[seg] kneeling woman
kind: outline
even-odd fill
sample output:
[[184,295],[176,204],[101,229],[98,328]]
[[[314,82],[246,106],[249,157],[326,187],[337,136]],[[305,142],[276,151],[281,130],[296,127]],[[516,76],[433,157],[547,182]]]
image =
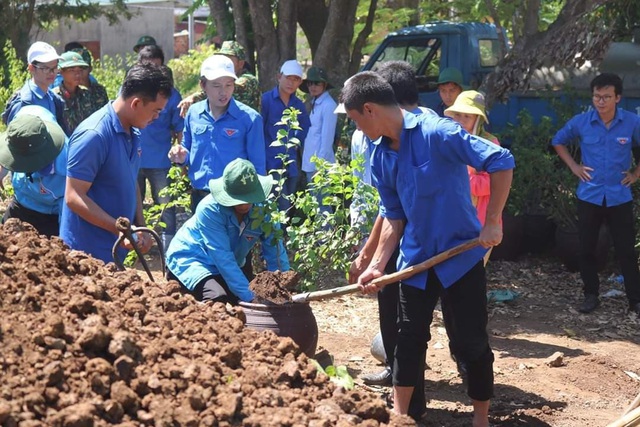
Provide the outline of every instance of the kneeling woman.
[[207,195],[198,206],[194,215],[178,230],[167,251],[167,278],[177,280],[199,301],[216,301],[236,304],[240,301],[249,302],[254,301],[254,295],[249,288],[249,283],[241,268],[249,251],[259,240],[262,244],[264,257],[269,271],[289,271],[288,259],[281,240],[276,241],[270,236],[265,236],[260,223],[256,229],[252,227],[251,211],[261,208],[253,205],[265,201],[272,188],[273,180],[268,176],[259,176],[251,162],[243,159],[236,159],[226,166],[221,178],[211,180],[209,184],[211,194]]

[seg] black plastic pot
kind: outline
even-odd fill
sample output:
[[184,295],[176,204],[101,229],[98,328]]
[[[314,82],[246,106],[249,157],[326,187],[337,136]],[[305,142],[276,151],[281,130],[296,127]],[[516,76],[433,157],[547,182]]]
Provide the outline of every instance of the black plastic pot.
[[318,339],[318,329],[316,320],[308,303],[289,303],[278,305],[270,305],[239,302],[246,316],[246,327],[256,330],[269,330],[273,332],[278,336],[289,337],[296,343],[307,356],[314,357],[316,351]]
[[500,245],[494,247],[489,258],[495,260],[499,260],[514,261],[523,254],[524,224],[523,216],[515,216],[505,213],[503,216],[503,239]]
[[[580,263],[580,244],[577,230],[567,230],[561,227],[557,227],[555,234],[556,238],[555,249],[554,251],[556,255],[570,272],[575,272],[579,271]],[[596,250],[596,262],[598,271],[602,271],[606,266],[608,259],[609,251],[611,247],[611,241],[607,227],[604,224],[600,229],[599,233],[598,244]]]

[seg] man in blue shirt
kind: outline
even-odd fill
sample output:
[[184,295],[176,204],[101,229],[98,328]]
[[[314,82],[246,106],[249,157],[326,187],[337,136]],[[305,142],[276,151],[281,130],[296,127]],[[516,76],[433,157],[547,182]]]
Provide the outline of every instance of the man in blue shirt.
[[[397,269],[407,268],[466,241],[478,237],[481,245],[401,282],[399,291],[400,315],[393,374],[394,394],[394,412],[407,415],[411,397],[418,381],[423,381],[419,369],[423,360],[434,308],[439,298],[449,304],[459,342],[459,356],[466,363],[468,371],[468,392],[474,408],[473,426],[488,427],[489,403],[493,393],[493,356],[487,336],[486,281],[483,260],[486,248],[500,244],[502,237],[500,219],[510,188],[514,160],[509,151],[468,133],[451,120],[434,118],[428,115],[404,114],[397,103],[390,85],[376,73],[362,72],[351,78],[342,90],[341,97],[348,115],[369,139],[376,142],[371,156],[373,181],[381,196],[380,215],[383,219],[379,239],[373,256],[358,281],[365,293],[379,292],[379,287],[370,284],[371,280],[384,274],[384,268],[396,247],[400,243]],[[471,201],[467,165],[490,173],[492,190],[485,226],[481,228]]]
[[310,127],[310,119],[303,102],[295,95],[302,82],[303,70],[299,63],[295,60],[289,60],[284,62],[277,76],[277,87],[263,94],[261,102],[261,110],[264,121],[264,138],[266,146],[266,166],[268,172],[277,169],[283,169],[282,159],[277,158],[279,154],[287,154],[292,162],[286,166],[285,181],[278,201],[279,209],[286,211],[292,206],[288,197],[295,192],[299,178],[299,153],[300,147],[287,151],[285,146],[274,147],[270,145],[277,140],[277,134],[280,129],[285,129],[285,125],[275,125],[282,120],[284,109],[293,108],[299,111],[298,119],[301,130],[289,132],[288,138],[298,138],[302,147]]
[[[171,164],[168,155],[174,140],[181,141],[184,121],[180,114],[178,106],[181,100],[181,94],[173,87],[170,96],[165,107],[157,118],[145,128],[140,130],[140,143],[142,151],[140,170],[138,176],[138,184],[140,188],[142,200],[144,201],[146,190],[146,181],[149,181],[153,200],[155,204],[167,204],[172,199],[167,195],[162,196],[158,193],[170,185],[168,175]],[[161,235],[163,248],[166,252],[169,243],[175,234],[176,228],[175,207],[164,208],[160,219],[165,225]],[[143,64],[149,63],[159,66],[164,66],[164,53],[158,45],[150,45],[142,48],[138,53],[138,63]]]
[[249,281],[240,268],[253,246],[260,241],[268,270],[289,271],[289,265],[287,255],[281,240],[276,240],[263,232],[261,223],[256,224],[251,215],[254,210],[259,208],[254,204],[265,202],[274,182],[270,176],[260,176],[250,161],[243,159],[236,159],[225,167],[222,177],[210,180],[209,187],[212,193],[205,197],[198,206],[194,215],[178,231],[167,252],[167,278],[179,281],[187,291],[200,301],[215,301],[236,304],[240,301],[249,302],[254,301],[254,294],[249,288]]
[[[125,217],[138,226],[144,226],[140,193],[137,183],[141,152],[139,130],[146,127],[159,116],[171,94],[172,82],[167,70],[151,64],[136,64],[127,73],[120,94],[116,100],[108,104],[81,123],[70,139],[67,167],[67,179],[61,225],[61,238],[73,249],[82,250],[105,262],[112,261],[112,248],[119,234],[115,222],[118,217]],[[143,233],[135,233],[141,251],[146,252],[151,246],[151,239]],[[119,256],[123,259],[132,243],[125,240]]]
[[233,99],[234,85],[236,78],[233,62],[225,55],[213,55],[205,60],[201,67],[200,86],[207,95],[207,99],[194,104],[189,109],[186,117],[182,145],[173,146],[168,156],[172,162],[186,165],[193,189],[191,196],[191,207],[194,212],[198,204],[209,192],[209,180],[221,177],[225,167],[234,159],[241,158],[251,161],[259,174],[264,175],[266,171],[265,162],[265,150],[262,117],[253,109]]
[[48,110],[55,116],[58,123],[63,129],[68,136],[70,133],[66,127],[63,117],[63,112],[65,108],[65,103],[63,99],[57,95],[53,93],[50,87],[53,83],[58,73],[58,62],[61,58],[52,46],[44,42],[35,42],[30,47],[28,51],[28,70],[32,77],[25,83],[23,87],[12,96],[8,102],[5,110],[2,114],[2,119],[4,124],[9,124],[21,108],[26,105],[36,105],[44,108]]
[[[553,138],[552,143],[559,156],[580,180],[576,191],[580,248],[580,271],[584,286],[585,299],[578,308],[580,312],[589,313],[599,307],[599,280],[596,268],[596,248],[600,226],[606,221],[613,240],[615,251],[621,268],[630,309],[640,317],[640,275],[637,262],[637,254],[634,247],[636,233],[633,213],[631,185],[637,181],[640,174],[640,164],[632,170],[632,147],[640,145],[640,116],[617,107],[622,95],[622,79],[614,74],[604,73],[595,77],[591,82],[592,98],[594,109],[573,117]],[[576,163],[565,145],[578,140],[582,155],[581,163]]]

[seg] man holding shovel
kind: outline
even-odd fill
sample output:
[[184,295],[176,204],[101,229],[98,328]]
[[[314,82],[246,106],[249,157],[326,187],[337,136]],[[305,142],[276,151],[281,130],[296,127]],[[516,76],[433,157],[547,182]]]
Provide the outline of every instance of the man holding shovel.
[[[450,303],[453,320],[461,346],[459,355],[468,366],[468,394],[472,399],[474,410],[473,427],[488,427],[489,401],[493,393],[493,356],[487,337],[486,280],[482,259],[487,248],[499,244],[502,239],[500,220],[511,182],[514,160],[509,151],[465,132],[459,125],[449,120],[403,113],[397,103],[390,85],[374,72],[362,72],[351,78],[342,90],[341,99],[348,115],[371,141],[382,139],[374,144],[371,159],[373,181],[381,196],[380,215],[384,221],[376,250],[367,268],[357,280],[365,293],[377,293],[380,287],[369,282],[383,275],[385,266],[396,246],[400,242],[399,270],[417,264],[437,254],[478,236],[482,246],[471,249],[401,282],[399,295],[400,305],[399,333],[393,370],[394,398],[394,412],[407,415],[412,392],[423,374],[426,344],[430,338],[429,329],[434,308],[439,298]],[[491,173],[491,196],[485,225],[482,229],[470,200],[467,165]]]

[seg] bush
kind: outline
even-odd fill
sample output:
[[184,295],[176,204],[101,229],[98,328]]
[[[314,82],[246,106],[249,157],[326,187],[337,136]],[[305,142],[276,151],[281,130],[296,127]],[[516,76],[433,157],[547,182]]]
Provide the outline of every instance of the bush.
[[134,54],[128,54],[125,56],[118,55],[113,57],[105,56],[98,60],[94,61],[91,75],[92,74],[100,84],[104,86],[110,100],[116,99],[119,90],[122,85],[128,69],[135,62],[136,58]]
[[[11,43],[10,40],[7,40],[3,49],[4,59],[1,66],[2,66],[1,74],[3,78],[3,83],[0,87],[0,107],[3,112],[7,103],[7,102],[13,93],[22,87],[29,77],[29,75],[25,63],[18,58],[16,52]],[[4,130],[4,124],[0,123],[0,130]]]
[[171,60],[166,64],[173,70],[174,85],[183,97],[185,97],[199,90],[199,84],[200,68],[203,61],[216,52],[216,46],[212,45],[196,50],[190,50],[188,54]]

